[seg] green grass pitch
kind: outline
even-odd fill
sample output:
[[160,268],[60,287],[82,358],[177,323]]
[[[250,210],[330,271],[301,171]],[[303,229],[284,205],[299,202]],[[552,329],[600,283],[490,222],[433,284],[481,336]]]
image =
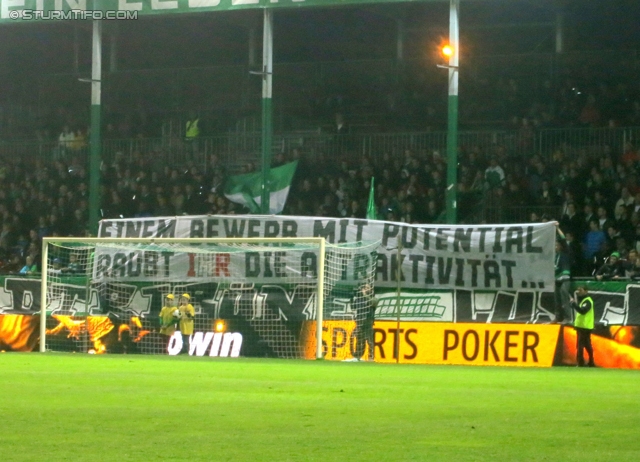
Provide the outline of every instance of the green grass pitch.
[[218,359],[181,357],[95,356],[75,354],[0,354],[0,456],[3,462],[28,460],[147,461],[155,460],[260,461],[401,461],[527,460],[640,461],[640,374],[636,371],[566,368],[538,369],[474,367],[443,367],[255,359]]

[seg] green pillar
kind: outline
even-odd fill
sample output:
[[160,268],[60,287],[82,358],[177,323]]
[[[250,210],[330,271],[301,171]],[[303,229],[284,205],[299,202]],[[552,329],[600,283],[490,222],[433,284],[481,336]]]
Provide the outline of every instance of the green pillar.
[[457,167],[458,163],[457,156],[458,145],[457,141],[458,135],[458,95],[449,95],[448,100],[448,120],[447,143],[447,170],[446,215],[447,223],[452,224],[457,224]]
[[97,236],[98,229],[98,225],[100,218],[100,180],[101,148],[101,86],[102,50],[102,22],[94,19],[93,24],[92,55],[91,100],[91,122],[89,172],[89,228],[92,235]]
[[458,147],[458,84],[459,62],[459,0],[450,0],[450,38],[449,43],[453,51],[452,55],[450,56],[448,70],[449,74],[448,93],[448,120],[447,143],[447,180],[446,203],[446,219],[449,224],[457,224],[457,185],[458,163],[457,155]]
[[273,17],[270,9],[264,8],[263,52],[262,117],[262,182],[261,205],[261,213],[265,214],[269,213],[270,198],[269,175],[271,163],[273,131],[272,122],[272,79],[273,57]]

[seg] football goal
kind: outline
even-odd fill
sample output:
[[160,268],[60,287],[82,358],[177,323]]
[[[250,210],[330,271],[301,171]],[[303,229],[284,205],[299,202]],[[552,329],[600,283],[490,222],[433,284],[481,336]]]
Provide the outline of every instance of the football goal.
[[377,241],[330,245],[324,238],[160,238],[152,239],[124,238],[67,238],[49,237],[43,239],[40,344],[40,351],[69,351],[91,353],[164,354],[185,354],[201,356],[243,356],[289,358],[323,358],[326,352],[322,340],[326,307],[347,306],[357,287],[364,283],[373,284],[375,278]]

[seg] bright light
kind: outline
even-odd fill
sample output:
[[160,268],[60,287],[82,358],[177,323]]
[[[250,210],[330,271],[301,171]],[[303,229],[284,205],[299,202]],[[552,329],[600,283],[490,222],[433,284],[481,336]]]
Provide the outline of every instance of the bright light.
[[451,57],[452,56],[454,52],[452,47],[449,45],[444,45],[443,47],[442,45],[441,52],[442,54],[447,57]]
[[215,331],[218,332],[223,332],[225,329],[225,323],[222,321],[217,321],[215,325]]

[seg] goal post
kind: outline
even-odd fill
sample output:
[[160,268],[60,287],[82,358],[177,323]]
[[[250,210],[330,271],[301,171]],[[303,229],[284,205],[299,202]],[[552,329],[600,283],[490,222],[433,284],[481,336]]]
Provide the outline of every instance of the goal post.
[[[225,356],[244,355],[289,358],[323,358],[325,353],[322,340],[326,304],[345,303],[355,287],[363,282],[374,283],[377,243],[330,244],[323,238],[71,238],[48,237],[43,239],[41,300],[40,351],[73,351],[95,353],[111,352],[161,354],[185,353],[198,355]],[[175,306],[179,313],[176,319],[159,318],[165,305]],[[193,317],[182,312],[187,305],[193,306]]]

